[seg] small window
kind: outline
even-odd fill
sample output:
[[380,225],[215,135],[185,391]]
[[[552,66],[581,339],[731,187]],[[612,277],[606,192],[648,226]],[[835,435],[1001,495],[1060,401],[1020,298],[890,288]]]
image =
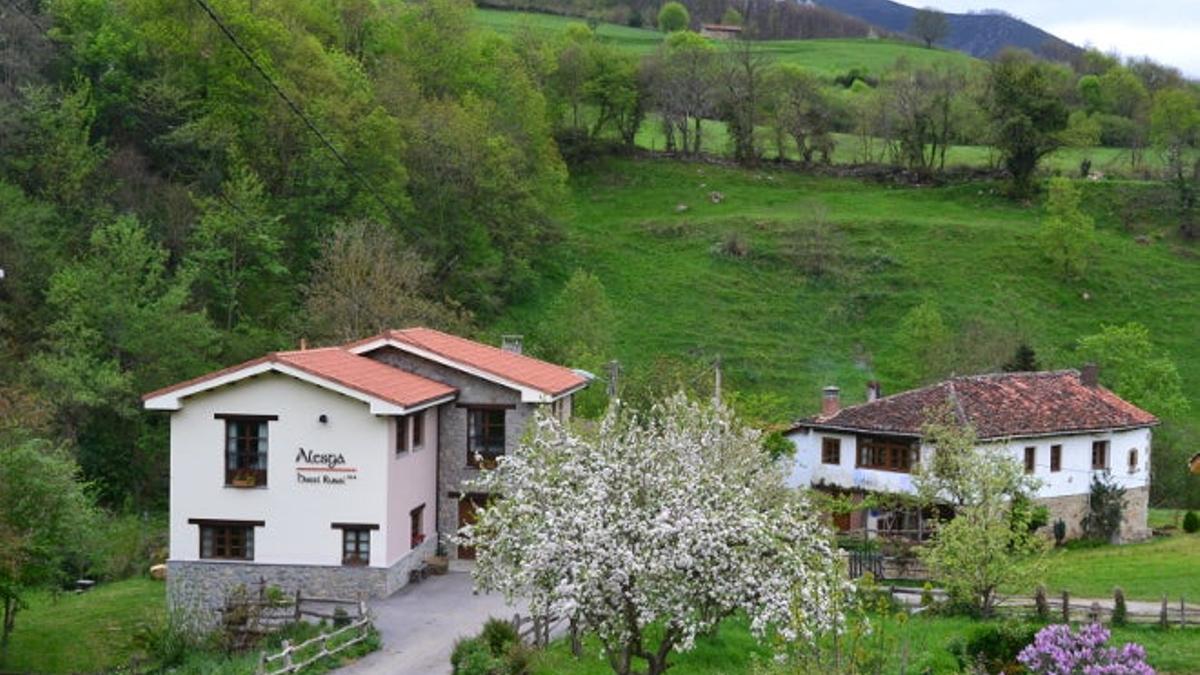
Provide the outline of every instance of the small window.
[[1036,465],[1036,447],[1032,446],[1024,448],[1024,467],[1026,475],[1035,473]]
[[200,525],[200,559],[254,560],[254,526],[235,523],[213,523]]
[[1050,448],[1050,472],[1059,472],[1061,469],[1062,445],[1052,445]]
[[424,528],[424,513],[425,505],[423,504],[410,511],[411,548],[415,549],[423,543],[425,539]]
[[[496,457],[504,454],[505,446],[505,408],[472,408],[467,410],[468,418],[467,466],[477,467],[481,465],[485,467],[494,466]],[[482,463],[477,460],[476,455],[481,455],[483,459]]]
[[395,451],[397,456],[407,453],[410,449],[410,428],[409,423],[411,418],[404,416],[399,416],[395,418],[396,420],[396,434]]
[[342,529],[343,537],[343,554],[342,559],[343,565],[352,566],[367,566],[370,561],[370,529],[362,527],[347,527]]
[[411,418],[411,446],[413,450],[419,450],[423,445],[423,437],[425,412],[421,411],[414,414]]
[[840,464],[840,439],[837,438],[823,437],[822,442],[822,463],[836,465]]
[[1130,449],[1128,455],[1128,469],[1129,473],[1136,473],[1138,469],[1138,449]]
[[267,485],[268,431],[269,417],[224,417],[226,427],[225,442],[225,485],[233,487],[260,487]]
[[1108,441],[1094,441],[1092,445],[1092,470],[1105,470],[1108,466],[1108,453],[1109,445]]

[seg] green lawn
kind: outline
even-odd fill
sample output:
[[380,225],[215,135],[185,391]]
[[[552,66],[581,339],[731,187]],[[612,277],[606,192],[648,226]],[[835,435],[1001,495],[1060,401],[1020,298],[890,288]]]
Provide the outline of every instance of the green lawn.
[[56,596],[45,592],[32,594],[28,609],[18,614],[11,642],[9,658],[0,671],[52,673],[94,672],[125,665],[134,653],[132,635],[139,626],[159,622],[165,614],[165,586],[163,582],[139,578],[103,584],[84,594],[64,593]]
[[[1032,342],[1044,367],[1077,366],[1072,345],[1108,322],[1143,321],[1180,367],[1185,383],[1200,381],[1200,304],[1183,299],[1200,297],[1200,261],[1193,246],[1174,242],[1152,212],[1126,232],[1118,220],[1120,193],[1144,189],[1141,184],[1114,182],[1085,184],[1085,204],[1098,219],[1098,244],[1086,281],[1066,283],[1046,263],[1035,242],[1041,206],[1017,204],[999,194],[995,183],[963,184],[937,188],[881,185],[859,180],[823,178],[772,169],[748,170],[662,160],[606,160],[574,171],[566,214],[565,241],[549,259],[557,268],[489,329],[495,333],[534,333],[563,281],[575,267],[593,271],[602,281],[615,311],[615,355],[629,370],[647,366],[658,354],[700,362],[722,355],[730,388],[780,397],[779,416],[785,420],[816,410],[820,386],[837,383],[850,403],[864,398],[866,381],[879,377],[887,390],[896,390],[894,329],[908,310],[928,297],[935,300],[949,323],[980,356],[960,373],[987,361],[992,342],[1003,345],[1018,337]],[[820,247],[838,270],[831,278],[811,278],[793,261],[788,242],[810,235],[818,218],[831,222],[833,231]],[[749,245],[746,257],[734,258],[714,253],[716,243],[734,231]],[[1146,232],[1154,243],[1139,246],[1132,239]],[[708,201],[713,190],[725,195],[719,205]]]
[[[909,655],[904,672],[957,673],[957,663],[948,647],[951,641],[968,633],[978,622],[962,617],[918,616],[901,621],[894,617],[877,617],[873,622],[877,632],[867,649],[887,655],[887,673],[900,673],[904,654]],[[669,672],[681,675],[720,675],[749,672],[753,662],[770,658],[767,650],[757,643],[750,634],[744,621],[732,620],[725,623],[715,638],[701,638],[693,651],[677,655]],[[1200,652],[1200,629],[1164,631],[1153,627],[1114,628],[1110,645],[1136,641],[1146,647],[1150,663],[1163,675],[1196,673],[1196,654]],[[588,642],[585,654],[578,659],[572,657],[566,644],[559,642],[537,657],[533,670],[534,675],[604,675],[612,672],[593,642]]]
[[1046,586],[1054,595],[1065,589],[1078,597],[1110,597],[1114,587],[1121,587],[1129,599],[1157,601],[1165,594],[1176,603],[1182,594],[1190,602],[1200,602],[1200,534],[1178,534],[1142,543],[1073,550],[1059,549],[1050,554]]

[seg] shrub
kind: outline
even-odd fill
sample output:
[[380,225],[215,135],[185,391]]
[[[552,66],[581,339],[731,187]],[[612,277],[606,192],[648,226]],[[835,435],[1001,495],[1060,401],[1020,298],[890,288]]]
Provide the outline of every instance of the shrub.
[[481,630],[479,637],[488,647],[492,654],[503,654],[507,649],[509,645],[519,642],[518,632],[510,622],[497,618],[489,618]]
[[528,672],[532,656],[531,650],[521,643],[517,631],[511,623],[502,619],[489,618],[477,637],[460,639],[455,645],[451,657],[452,672],[456,675],[523,675]]
[[1061,518],[1055,521],[1053,528],[1053,534],[1056,546],[1062,546],[1066,535],[1066,524]]
[[1115,482],[1109,472],[1105,471],[1102,476],[1093,476],[1089,497],[1089,511],[1081,523],[1086,537],[1095,541],[1108,542],[1115,540],[1118,535],[1123,518],[1125,489]]
[[1026,646],[1032,642],[1037,634],[1037,628],[1032,625],[1010,621],[1000,623],[993,623],[977,626],[968,633],[965,639],[952,647],[961,668],[969,672],[974,672],[978,669],[988,673],[1012,672],[1019,669],[1018,656]]
[[132,635],[132,642],[135,648],[145,654],[158,668],[165,669],[181,665],[190,652],[199,647],[202,636],[188,629],[180,616],[172,614],[165,620],[158,623],[150,623],[139,626]]
[[1140,644],[1127,643],[1120,648],[1104,646],[1110,636],[1110,632],[1098,624],[1090,624],[1075,634],[1067,624],[1050,625],[1037,633],[1033,642],[1023,649],[1018,656],[1018,661],[1034,675],[1054,675],[1060,673],[1120,673],[1130,675],[1151,675],[1155,672],[1146,662],[1145,650]]
[[745,257],[749,252],[749,244],[741,233],[736,230],[730,230],[723,235],[721,240],[717,246],[717,253],[724,255],[739,258]]
[[453,675],[491,675],[502,672],[503,662],[491,653],[486,642],[479,637],[459,639],[455,644],[450,658]]
[[690,22],[690,16],[685,6],[679,2],[673,1],[663,5],[658,15],[658,27],[661,32],[668,33],[686,30]]
[[1194,511],[1188,511],[1184,516],[1182,525],[1185,532],[1191,534],[1200,531],[1200,519]]

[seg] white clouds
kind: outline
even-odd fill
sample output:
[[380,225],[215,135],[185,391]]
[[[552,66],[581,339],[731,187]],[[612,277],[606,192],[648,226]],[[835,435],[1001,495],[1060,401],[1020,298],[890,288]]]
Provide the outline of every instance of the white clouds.
[[1154,59],[1180,68],[1192,77],[1200,77],[1200,52],[1196,44],[1200,31],[1200,3],[1195,0],[1139,0],[1133,3],[1126,0],[901,0],[916,6],[930,5],[951,13],[996,8],[1017,16],[1071,42],[1082,45],[1089,43],[1105,51],[1114,49],[1124,55],[1136,56],[1147,55]]

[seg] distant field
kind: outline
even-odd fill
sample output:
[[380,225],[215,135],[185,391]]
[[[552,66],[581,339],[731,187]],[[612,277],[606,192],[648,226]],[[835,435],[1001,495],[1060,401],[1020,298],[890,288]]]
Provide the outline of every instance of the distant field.
[[[970,63],[974,58],[959,52],[937,49],[931,50],[909,43],[886,40],[858,39],[816,39],[755,42],[760,51],[778,61],[801,64],[830,78],[855,67],[878,76],[902,57],[918,66],[938,62]],[[582,19],[542,14],[511,11],[478,9],[477,21],[501,33],[510,35],[520,30],[529,30],[551,33],[563,32],[571,23],[583,23]],[[663,34],[656,31],[603,23],[598,25],[596,34],[602,40],[637,54],[650,53],[663,40]]]
[[[1127,232],[1119,219],[1119,199],[1146,186],[1118,181],[1085,184],[1085,203],[1099,223],[1098,244],[1086,282],[1064,283],[1041,255],[1034,238],[1042,215],[1040,204],[1022,205],[1001,196],[995,183],[964,184],[938,188],[897,186],[803,175],[766,166],[754,171],[667,160],[607,160],[574,169],[566,218],[566,240],[549,260],[559,269],[489,329],[495,332],[533,332],[566,276],[576,267],[593,271],[602,280],[616,312],[614,356],[629,368],[647,367],[657,354],[701,362],[722,355],[730,388],[780,397],[779,414],[785,420],[816,410],[821,385],[840,384],[848,401],[863,400],[866,380],[882,378],[886,389],[895,390],[895,330],[906,311],[926,299],[934,299],[955,331],[986,343],[990,334],[1030,340],[1046,367],[1079,366],[1072,350],[1079,337],[1099,331],[1104,324],[1142,321],[1178,364],[1185,383],[1200,382],[1200,305],[1183,299],[1200,297],[1200,262],[1193,246],[1175,241],[1165,220],[1146,210]],[[814,219],[832,223],[833,232],[821,247],[837,270],[827,278],[811,278],[789,256],[789,247],[812,233]],[[720,240],[735,232],[746,241],[747,255],[738,259],[716,253]],[[1149,236],[1150,245],[1134,244],[1136,234]],[[724,194],[718,205],[707,198],[713,190]]]

